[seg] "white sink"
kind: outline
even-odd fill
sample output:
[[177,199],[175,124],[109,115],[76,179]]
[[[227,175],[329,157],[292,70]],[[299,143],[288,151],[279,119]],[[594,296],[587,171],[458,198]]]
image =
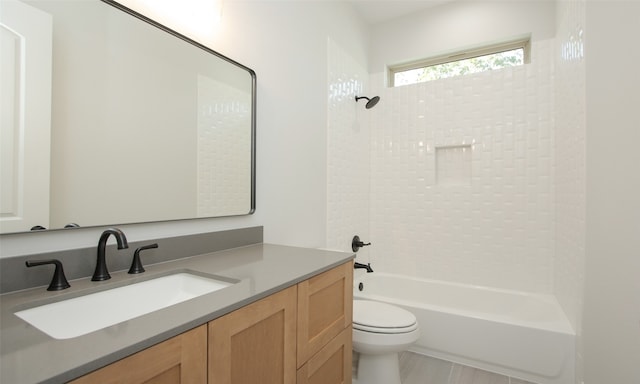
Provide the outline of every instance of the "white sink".
[[68,339],[83,335],[194,298],[232,285],[232,283],[187,273],[178,273],[137,283],[70,299],[16,312],[16,315],[55,339]]

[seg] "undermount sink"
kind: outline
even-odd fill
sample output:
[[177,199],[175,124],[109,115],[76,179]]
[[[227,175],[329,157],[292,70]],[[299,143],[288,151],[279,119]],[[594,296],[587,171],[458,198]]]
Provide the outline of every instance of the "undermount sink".
[[229,282],[212,278],[186,273],[173,274],[145,281],[61,301],[24,310],[14,313],[19,317],[55,339],[67,339],[76,337],[180,303],[196,297],[222,289],[233,284]]

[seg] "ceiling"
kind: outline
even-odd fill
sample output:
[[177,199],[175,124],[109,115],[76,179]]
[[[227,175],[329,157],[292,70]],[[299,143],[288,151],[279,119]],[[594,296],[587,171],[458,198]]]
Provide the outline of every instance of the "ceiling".
[[370,24],[374,24],[386,21],[403,16],[432,7],[452,1],[453,0],[346,0],[352,3],[357,12],[361,15],[366,22]]

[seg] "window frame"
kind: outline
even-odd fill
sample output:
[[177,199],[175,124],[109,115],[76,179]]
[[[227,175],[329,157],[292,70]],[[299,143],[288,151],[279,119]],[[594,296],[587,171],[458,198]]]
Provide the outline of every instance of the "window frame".
[[394,65],[387,66],[388,87],[396,87],[395,82],[395,74],[401,72],[434,66],[488,55],[495,54],[517,49],[523,49],[523,64],[527,64],[531,62],[531,36],[527,36],[507,41],[479,46],[473,48],[465,49],[427,58]]

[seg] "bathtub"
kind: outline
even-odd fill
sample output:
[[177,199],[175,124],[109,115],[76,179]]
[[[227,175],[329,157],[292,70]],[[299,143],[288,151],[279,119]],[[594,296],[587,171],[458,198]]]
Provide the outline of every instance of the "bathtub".
[[[421,337],[410,351],[458,363],[541,384],[574,384],[575,333],[553,295],[536,294],[490,288],[374,272],[368,274],[358,270],[354,279],[354,298],[375,300],[390,303],[406,309],[415,314],[421,330]],[[358,289],[361,282],[363,289]]]

